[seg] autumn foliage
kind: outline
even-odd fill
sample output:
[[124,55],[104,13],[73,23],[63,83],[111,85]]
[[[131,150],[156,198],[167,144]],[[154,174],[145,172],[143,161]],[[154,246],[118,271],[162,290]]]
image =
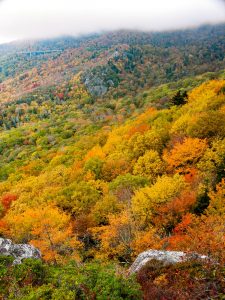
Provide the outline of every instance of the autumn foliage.
[[[0,196],[1,212],[0,230],[1,234],[18,242],[28,242],[39,248],[43,254],[43,258],[49,263],[64,263],[71,258],[80,261],[95,258],[129,264],[139,252],[152,248],[197,252],[208,255],[217,261],[224,261],[224,213],[225,137],[222,126],[219,132],[214,130],[215,120],[205,116],[210,116],[213,110],[221,122],[224,115],[224,95],[219,92],[225,80],[212,80],[188,92],[187,104],[156,109],[146,105],[140,112],[136,110],[125,122],[113,123],[113,118],[105,120],[98,111],[99,120],[86,117],[79,111],[71,113],[73,105],[64,106],[63,101],[68,97],[78,97],[87,114],[91,106],[79,78],[75,77],[71,83],[73,87],[67,94],[65,86],[55,94],[59,100],[57,107],[63,113],[54,116],[56,127],[46,121],[40,121],[40,128],[35,129],[30,125],[2,133],[2,153],[6,142],[12,150],[10,159],[14,161],[1,170]],[[162,277],[157,277],[154,284],[166,284],[170,279]],[[113,109],[119,109],[119,103]],[[125,112],[120,108],[121,116]]]

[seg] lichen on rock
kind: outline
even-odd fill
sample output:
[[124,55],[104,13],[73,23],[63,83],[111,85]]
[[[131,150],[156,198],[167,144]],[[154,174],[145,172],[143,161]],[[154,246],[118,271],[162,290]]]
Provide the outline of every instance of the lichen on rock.
[[41,253],[38,249],[31,245],[27,244],[13,244],[13,242],[9,239],[0,238],[0,255],[11,256],[12,256],[15,258],[13,262],[13,264],[19,264],[21,263],[23,259],[30,258],[37,259],[41,259]]

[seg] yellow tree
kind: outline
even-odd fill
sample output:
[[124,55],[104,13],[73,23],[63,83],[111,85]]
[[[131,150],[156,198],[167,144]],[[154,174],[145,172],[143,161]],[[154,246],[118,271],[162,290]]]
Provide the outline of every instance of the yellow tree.
[[216,192],[213,192],[213,191],[209,193],[210,198],[210,202],[206,212],[209,215],[216,215],[225,216],[225,179],[223,178],[221,182],[217,185],[216,190]]
[[147,177],[150,181],[151,183],[155,181],[159,175],[162,175],[165,169],[165,163],[161,160],[159,155],[157,151],[152,150],[148,150],[144,155],[140,157],[134,166],[133,173],[135,175],[141,175]]
[[134,258],[135,257],[142,252],[151,249],[161,249],[162,243],[160,239],[160,235],[157,233],[157,229],[153,227],[149,227],[147,231],[136,231],[135,234],[134,238],[131,244]]
[[158,131],[148,130],[143,134],[139,133],[139,132],[135,134],[129,139],[128,143],[129,155],[131,159],[137,159],[141,156],[144,155],[147,150],[154,150],[160,152],[162,152],[161,151],[163,147],[163,135]]
[[225,139],[217,139],[212,142],[211,147],[206,150],[203,156],[198,163],[197,166],[200,171],[200,172],[205,184],[210,187],[214,188],[216,183],[220,181],[224,177],[225,171],[224,159],[225,155]]
[[133,197],[131,205],[133,214],[135,219],[138,220],[140,227],[144,228],[148,226],[152,223],[153,216],[160,206],[173,199],[178,196],[185,187],[186,186],[183,177],[177,174],[172,177],[164,176],[158,178],[155,184],[149,187],[149,186],[138,190]]
[[97,256],[105,258],[117,259],[119,258],[125,261],[130,261],[130,256],[132,252],[131,244],[133,239],[134,233],[134,229],[132,225],[132,220],[127,212],[124,212],[118,215],[113,215],[109,216],[109,225],[99,228],[93,229],[93,233],[99,238],[101,242],[101,246],[100,250],[97,254]]
[[196,164],[203,155],[207,148],[207,144],[206,140],[202,140],[197,138],[187,138],[181,143],[176,143],[171,151],[165,151],[164,154],[164,159],[168,164],[169,171],[170,170],[182,171],[184,170],[192,165]]
[[15,215],[13,211],[10,212],[5,216],[4,221],[6,224],[5,234],[19,242],[28,242],[39,248],[45,260],[51,262],[63,261],[69,257],[78,257],[78,250],[81,246],[80,242],[77,239],[73,232],[69,216],[61,211],[55,206],[45,206],[34,208],[27,208],[22,214]]

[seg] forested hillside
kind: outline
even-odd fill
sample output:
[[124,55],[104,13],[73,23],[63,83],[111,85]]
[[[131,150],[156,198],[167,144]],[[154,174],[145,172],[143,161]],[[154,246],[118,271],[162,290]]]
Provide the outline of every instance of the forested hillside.
[[98,36],[94,35],[77,39],[68,37],[59,39],[10,44],[6,46],[0,46],[0,79],[1,101],[14,100],[29,92],[39,88],[63,83],[81,72],[81,80],[85,85],[91,96],[117,99],[126,95],[135,95],[138,90],[149,87],[210,71],[217,71],[224,68],[224,60],[225,44],[224,40],[225,24],[215,26],[204,26],[197,29],[162,33],[149,33],[122,31],[107,33]]
[[[224,219],[225,169],[225,39],[225,25],[202,27],[198,29],[162,33],[112,32],[75,39],[70,37],[58,39],[0,46],[0,179],[0,235],[19,243],[29,243],[41,250],[43,262],[28,260],[19,266],[12,266],[10,259],[1,258],[0,263],[2,268],[0,290],[3,299],[223,299],[225,253]],[[179,264],[175,266],[150,265],[135,277],[125,275],[127,269],[139,253],[148,249],[174,250],[204,254],[212,259],[205,265],[198,261]]]

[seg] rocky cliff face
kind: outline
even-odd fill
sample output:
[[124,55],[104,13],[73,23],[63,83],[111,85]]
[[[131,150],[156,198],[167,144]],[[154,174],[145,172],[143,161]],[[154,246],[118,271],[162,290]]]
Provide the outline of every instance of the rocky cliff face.
[[28,258],[40,259],[41,258],[41,254],[39,250],[31,245],[27,244],[13,244],[11,240],[7,239],[0,238],[0,255],[13,256],[15,259],[13,263],[14,264],[19,264],[21,263],[23,259]]
[[170,264],[174,264],[179,262],[186,261],[192,259],[206,259],[209,257],[195,253],[193,253],[189,254],[184,252],[178,251],[163,251],[153,250],[150,250],[140,253],[130,268],[130,273],[135,273],[139,271],[146,263],[154,259],[155,260],[162,261],[165,265]]

